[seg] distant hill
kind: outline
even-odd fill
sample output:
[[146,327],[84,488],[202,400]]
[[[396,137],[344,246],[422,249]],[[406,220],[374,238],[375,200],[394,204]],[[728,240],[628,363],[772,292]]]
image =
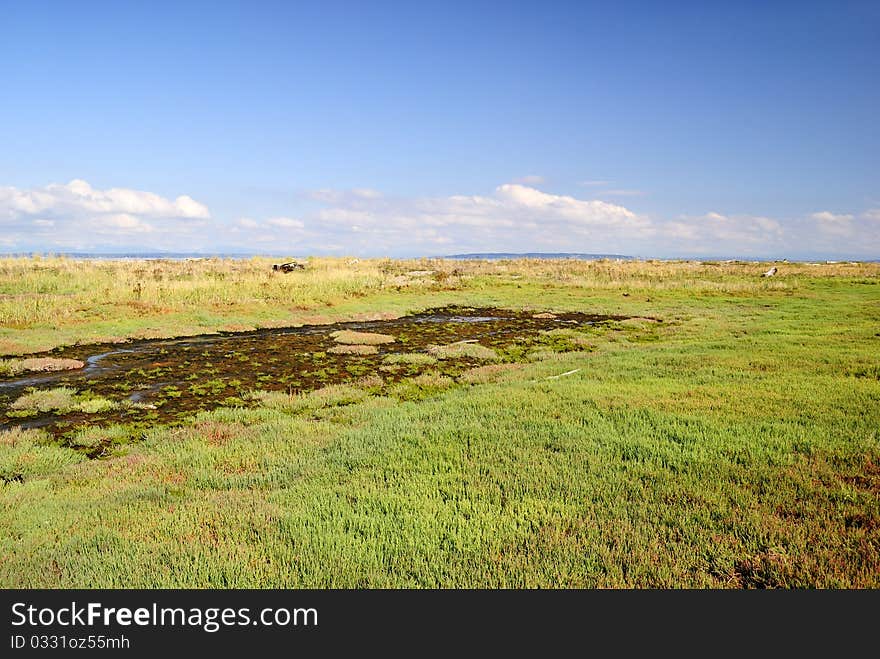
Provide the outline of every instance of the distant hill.
[[471,253],[467,254],[457,254],[445,256],[441,258],[458,259],[488,259],[492,260],[501,259],[533,258],[534,259],[569,259],[586,260],[609,259],[632,259],[635,257],[616,254],[561,253],[560,253]]

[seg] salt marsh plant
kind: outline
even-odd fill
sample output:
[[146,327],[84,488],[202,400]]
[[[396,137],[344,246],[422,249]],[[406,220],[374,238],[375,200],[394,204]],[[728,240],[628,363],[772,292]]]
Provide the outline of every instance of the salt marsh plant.
[[492,349],[474,342],[457,342],[452,344],[442,345],[432,345],[427,350],[430,355],[440,359],[454,359],[467,358],[479,360],[496,360],[499,358],[497,353]]

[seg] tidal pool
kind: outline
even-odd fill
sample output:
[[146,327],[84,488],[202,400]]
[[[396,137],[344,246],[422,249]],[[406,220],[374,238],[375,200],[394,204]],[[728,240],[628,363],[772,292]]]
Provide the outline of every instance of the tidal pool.
[[[60,438],[85,426],[121,423],[139,426],[179,422],[198,411],[226,405],[243,405],[248,392],[258,390],[304,392],[377,374],[388,384],[429,371],[454,376],[469,368],[486,363],[478,351],[462,350],[433,364],[418,360],[397,362],[389,368],[386,358],[390,354],[425,353],[433,346],[458,342],[477,343],[496,352],[498,362],[524,361],[530,351],[552,348],[558,350],[579,349],[549,331],[555,329],[584,330],[626,319],[626,317],[577,313],[543,314],[488,308],[449,307],[389,320],[353,322],[206,335],[172,339],[141,340],[118,344],[80,345],[56,349],[42,355],[78,359],[86,364],[78,370],[35,374],[0,379],[0,430],[15,427],[42,427]],[[79,406],[44,410],[13,406],[22,395],[62,387],[75,390]],[[362,354],[328,352],[339,345],[332,336],[341,330],[385,334],[394,337],[394,342],[379,344]],[[95,399],[113,402],[113,409],[105,409]]]

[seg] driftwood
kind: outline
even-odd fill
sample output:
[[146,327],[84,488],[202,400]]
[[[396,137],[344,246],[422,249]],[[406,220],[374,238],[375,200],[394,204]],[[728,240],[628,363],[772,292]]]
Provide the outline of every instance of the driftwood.
[[280,271],[286,273],[292,272],[296,270],[305,270],[305,265],[301,263],[295,262],[287,262],[289,263],[277,264],[273,264],[272,268],[274,272],[275,271]]
[[763,277],[770,277],[774,276],[777,272],[779,270],[775,266],[770,269],[761,275]]

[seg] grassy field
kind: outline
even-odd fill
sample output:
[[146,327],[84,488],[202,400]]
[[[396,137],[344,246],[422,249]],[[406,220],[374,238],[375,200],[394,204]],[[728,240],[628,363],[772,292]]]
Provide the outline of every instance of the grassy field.
[[[0,354],[8,358],[79,342],[384,317],[450,304],[637,316],[594,334],[564,353],[550,350],[517,364],[488,362],[455,378],[429,372],[385,388],[373,377],[298,395],[254,391],[255,406],[222,408],[198,414],[180,427],[155,427],[134,442],[123,428],[84,428],[80,444],[55,442],[39,431],[8,430],[0,439],[0,586],[9,587],[880,587],[880,264],[781,264],[777,277],[760,278],[768,263],[507,261],[483,262],[311,259],[305,272],[273,274],[270,259],[163,262],[79,262],[61,258],[0,259]],[[90,460],[79,448],[106,437],[118,438],[110,455]],[[426,368],[449,356],[437,352],[398,356],[388,364],[417,363]]]

